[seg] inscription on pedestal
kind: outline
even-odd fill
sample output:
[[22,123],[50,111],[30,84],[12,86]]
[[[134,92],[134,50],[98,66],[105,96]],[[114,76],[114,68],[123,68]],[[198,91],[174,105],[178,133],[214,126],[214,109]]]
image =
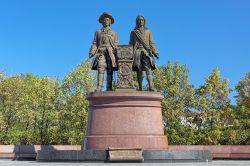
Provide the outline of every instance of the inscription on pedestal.
[[144,159],[142,155],[142,149],[134,148],[136,149],[125,149],[121,148],[123,149],[113,148],[109,148],[108,153],[109,151],[109,160],[112,161],[143,161]]

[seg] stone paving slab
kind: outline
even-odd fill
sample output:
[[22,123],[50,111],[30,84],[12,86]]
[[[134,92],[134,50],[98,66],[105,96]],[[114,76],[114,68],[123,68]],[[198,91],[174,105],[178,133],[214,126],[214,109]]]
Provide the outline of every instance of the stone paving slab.
[[215,160],[211,162],[198,163],[194,162],[196,163],[96,163],[86,162],[82,163],[66,162],[46,162],[26,161],[15,161],[4,159],[6,160],[0,160],[0,166],[249,166],[250,164],[250,160]]

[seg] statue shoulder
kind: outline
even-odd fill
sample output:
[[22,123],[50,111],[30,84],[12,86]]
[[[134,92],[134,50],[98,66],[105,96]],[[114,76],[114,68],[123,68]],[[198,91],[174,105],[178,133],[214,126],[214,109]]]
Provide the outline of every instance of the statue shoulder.
[[100,29],[96,31],[96,34],[98,34],[102,32],[102,30]]
[[101,32],[101,30],[96,30],[95,32],[95,36],[99,36],[99,35]]
[[117,36],[118,35],[117,32],[112,29],[110,29],[108,33],[112,35],[113,36]]
[[145,33],[151,33],[150,29],[146,28],[148,29],[145,29]]
[[130,34],[134,34],[135,32],[134,28],[130,33]]
[[117,34],[117,32],[110,28],[110,32]]

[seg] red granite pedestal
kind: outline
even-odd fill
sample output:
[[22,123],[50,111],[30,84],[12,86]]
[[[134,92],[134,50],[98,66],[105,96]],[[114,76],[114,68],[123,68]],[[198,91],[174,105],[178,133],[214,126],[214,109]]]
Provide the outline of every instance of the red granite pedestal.
[[167,138],[164,134],[161,107],[161,101],[163,98],[161,94],[157,92],[138,92],[103,92],[91,93],[87,98],[89,101],[88,125],[87,134],[84,141],[84,149],[89,150],[102,150],[110,148],[108,147],[119,148],[141,148],[144,150],[166,150],[168,147],[168,143]]

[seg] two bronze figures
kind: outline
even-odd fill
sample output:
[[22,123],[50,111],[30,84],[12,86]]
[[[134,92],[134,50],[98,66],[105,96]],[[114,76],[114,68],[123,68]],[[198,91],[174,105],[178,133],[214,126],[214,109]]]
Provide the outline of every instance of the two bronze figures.
[[[110,25],[114,23],[114,19],[111,14],[105,12],[99,17],[99,21],[103,26],[101,29],[96,31],[89,55],[90,58],[96,55],[93,61],[92,70],[98,70],[98,79],[96,91],[99,92],[102,90],[102,86],[104,81],[104,73],[106,69],[107,75],[107,91],[112,91],[113,71],[118,70],[117,60],[118,38],[117,33],[110,28]],[[142,91],[143,71],[145,71],[147,80],[148,81],[149,91],[156,91],[153,84],[152,69],[153,71],[156,67],[153,57],[154,55],[158,60],[159,54],[155,46],[152,34],[150,30],[146,26],[146,20],[144,16],[137,16],[136,21],[136,27],[131,31],[129,44],[133,49],[133,61],[132,66],[134,71],[136,71],[138,84],[139,85],[138,90]]]

